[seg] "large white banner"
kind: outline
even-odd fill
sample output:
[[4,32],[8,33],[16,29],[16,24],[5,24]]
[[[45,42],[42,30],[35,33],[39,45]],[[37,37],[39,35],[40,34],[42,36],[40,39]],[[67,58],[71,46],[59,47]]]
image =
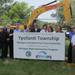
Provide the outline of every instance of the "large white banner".
[[32,33],[26,32],[28,33],[24,32],[15,32],[14,35],[14,58],[27,59],[33,59],[48,60],[65,60],[65,34],[63,33],[34,33],[30,32]]

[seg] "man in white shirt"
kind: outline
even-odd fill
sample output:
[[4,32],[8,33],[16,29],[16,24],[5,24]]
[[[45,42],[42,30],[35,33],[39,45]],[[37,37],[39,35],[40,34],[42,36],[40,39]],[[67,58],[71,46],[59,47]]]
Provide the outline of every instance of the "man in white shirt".
[[73,35],[71,41],[73,48],[75,45],[75,35]]

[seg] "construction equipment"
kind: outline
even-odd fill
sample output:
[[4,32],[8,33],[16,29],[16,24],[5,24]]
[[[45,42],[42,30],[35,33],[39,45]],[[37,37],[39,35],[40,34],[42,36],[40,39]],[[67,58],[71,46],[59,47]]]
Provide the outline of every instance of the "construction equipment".
[[65,0],[62,2],[55,3],[56,1],[51,2],[47,4],[41,6],[35,9],[31,12],[31,14],[28,19],[26,23],[29,28],[31,24],[32,26],[33,21],[41,14],[50,10],[56,9],[56,8],[60,7],[64,7],[64,12],[63,10],[64,14],[64,21],[67,22],[71,20],[70,6],[70,0]]

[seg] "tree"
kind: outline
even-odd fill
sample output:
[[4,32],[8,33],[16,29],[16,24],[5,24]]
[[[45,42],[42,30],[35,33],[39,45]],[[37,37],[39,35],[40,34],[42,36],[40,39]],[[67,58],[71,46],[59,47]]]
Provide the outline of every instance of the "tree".
[[12,0],[0,0],[0,16],[4,14],[6,13],[4,12],[8,11],[6,9],[10,6],[8,4],[14,1]]
[[22,18],[20,19],[24,19],[30,14],[31,8],[32,7],[28,7],[28,4],[21,2],[23,3],[17,3],[11,7],[10,11],[9,11],[8,15],[11,19],[15,17]]
[[13,0],[0,0],[0,4],[2,7],[3,4],[13,2]]
[[6,12],[6,14],[11,20],[15,21],[15,22],[19,20],[20,21],[24,21],[25,22],[28,17],[29,16],[32,9],[32,7],[29,7],[28,4],[24,3],[25,2],[19,3],[18,2],[14,3],[12,6],[11,4],[10,10]]
[[9,20],[10,21],[11,19],[11,22],[19,22],[23,23],[23,22],[27,21],[27,19],[30,15],[30,13],[32,9],[32,7],[28,6],[29,5],[23,2],[19,3],[21,2],[16,2],[10,5],[6,5],[4,9],[4,14],[2,14],[0,18],[4,20]]

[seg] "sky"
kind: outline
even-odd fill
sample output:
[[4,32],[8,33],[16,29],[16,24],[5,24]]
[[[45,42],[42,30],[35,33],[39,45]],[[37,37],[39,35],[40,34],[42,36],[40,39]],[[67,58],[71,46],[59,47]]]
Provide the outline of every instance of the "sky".
[[[44,13],[39,16],[38,15],[38,19],[46,22],[57,22],[57,17],[52,17],[51,14],[55,14],[56,13],[56,9],[51,10]],[[30,6],[34,6],[34,10],[35,9],[40,6],[51,2],[56,0],[14,0],[17,1],[22,2],[22,1],[29,4]]]

